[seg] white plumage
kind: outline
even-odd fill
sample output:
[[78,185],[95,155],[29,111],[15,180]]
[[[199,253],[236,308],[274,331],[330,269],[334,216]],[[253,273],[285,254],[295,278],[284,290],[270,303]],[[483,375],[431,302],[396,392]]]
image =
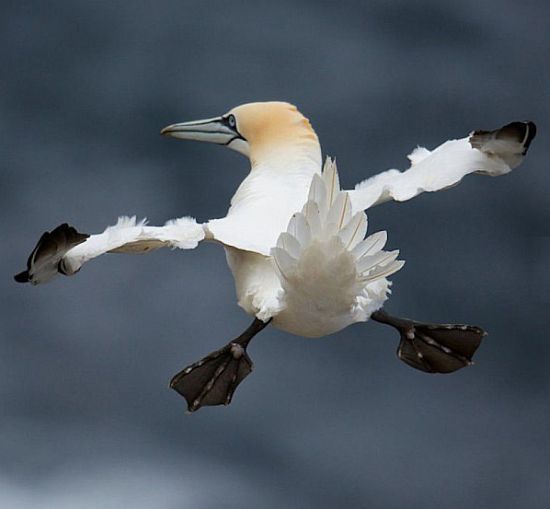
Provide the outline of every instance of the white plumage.
[[477,326],[424,323],[393,317],[380,310],[389,295],[390,283],[387,278],[399,270],[405,262],[397,260],[398,250],[384,251],[387,235],[384,230],[367,236],[366,209],[389,200],[405,201],[421,193],[441,190],[455,185],[468,173],[498,176],[507,173],[520,163],[535,134],[535,124],[515,122],[494,131],[476,131],[466,138],[448,141],[431,151],[419,146],[409,156],[411,167],[403,172],[392,169],[365,180],[349,191],[341,191],[336,164],[327,158],[322,171],[319,141],[309,122],[294,106],[279,102],[243,104],[220,117],[168,126],[162,133],[175,137],[223,144],[249,157],[251,165],[250,172],[236,191],[226,217],[199,224],[190,216],[172,220],[161,227],[150,226],[134,217],[121,217],[115,225],[96,235],[86,235],[65,224],[43,235],[29,257],[26,270],[15,277],[18,282],[45,283],[58,274],[72,275],[91,259],[108,252],[143,253],[162,247],[193,249],[203,240],[214,241],[223,245],[234,278],[238,304],[255,318],[251,326],[236,339],[175,375],[169,385],[186,398],[190,412],[207,405],[229,404],[236,387],[252,371],[252,362],[246,351],[249,341],[270,322],[280,329],[305,337],[321,337],[370,318],[394,327],[401,333],[398,357],[414,368],[431,373],[450,373],[469,364],[485,333]]
[[63,258],[64,270],[69,274],[77,272],[83,264],[107,252],[136,253],[142,253],[164,247],[169,247],[183,249],[194,249],[205,236],[204,228],[192,218],[184,217],[167,221],[163,227],[148,226],[145,218],[137,222],[136,217],[121,216],[115,225],[107,227],[103,233],[91,236],[84,242],[69,250]]
[[45,234],[29,258],[28,269],[17,280],[44,283],[60,272],[71,276],[86,262],[106,252],[141,253],[165,246],[192,250],[204,239],[223,244],[235,281],[238,303],[243,309],[265,322],[271,319],[274,326],[295,334],[311,337],[322,336],[339,330],[354,322],[363,321],[382,306],[388,295],[390,283],[387,278],[401,268],[404,262],[397,260],[398,251],[383,251],[387,236],[383,230],[365,238],[367,227],[366,209],[389,200],[406,201],[425,191],[438,191],[455,185],[468,173],[502,176],[520,163],[535,132],[534,124],[516,122],[496,131],[478,131],[463,139],[447,141],[432,151],[419,146],[409,156],[411,167],[403,172],[393,169],[368,178],[349,191],[341,191],[335,163],[328,158],[321,172],[321,151],[318,139],[309,122],[295,107],[284,102],[243,104],[221,117],[169,126],[162,132],[174,137],[221,143],[249,157],[252,169],[233,196],[227,216],[199,224],[190,216],[168,221],[163,227],[152,227],[134,217],[123,217],[99,235],[74,237],[76,230]]
[[280,234],[276,246],[271,251],[273,264],[279,276],[282,288],[280,309],[272,322],[277,327],[295,334],[310,337],[317,337],[335,332],[357,321],[365,321],[372,312],[380,308],[387,297],[389,283],[386,278],[401,268],[404,262],[396,261],[398,251],[386,252],[382,250],[387,239],[384,231],[364,239],[367,229],[367,218],[363,210],[352,216],[349,193],[340,190],[338,174],[335,163],[327,158],[322,176],[314,175],[307,200],[301,211],[294,214],[289,223],[287,231]]

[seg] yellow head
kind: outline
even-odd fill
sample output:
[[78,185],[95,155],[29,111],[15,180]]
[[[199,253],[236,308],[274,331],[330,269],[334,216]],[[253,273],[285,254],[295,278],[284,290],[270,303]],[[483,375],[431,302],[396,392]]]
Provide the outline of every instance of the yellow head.
[[174,124],[163,129],[160,133],[177,138],[211,142],[224,145],[249,157],[253,161],[261,159],[296,146],[311,145],[318,149],[318,139],[308,120],[299,112],[295,106],[285,102],[257,102],[237,106],[222,116],[203,120]]

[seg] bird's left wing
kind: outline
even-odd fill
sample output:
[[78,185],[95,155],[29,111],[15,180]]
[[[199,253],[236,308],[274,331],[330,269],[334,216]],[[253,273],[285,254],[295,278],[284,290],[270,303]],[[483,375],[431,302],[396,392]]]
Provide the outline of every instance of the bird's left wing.
[[194,249],[205,236],[205,229],[195,219],[188,217],[171,220],[161,227],[148,226],[145,220],[136,221],[136,217],[119,217],[115,225],[107,227],[103,233],[92,235],[80,233],[74,228],[65,223],[51,231],[43,234],[28,258],[26,270],[16,275],[15,280],[22,283],[29,282],[34,285],[48,282],[59,274],[74,275],[84,263],[105,253],[144,253],[163,247],[186,249]]
[[365,210],[375,205],[391,200],[406,201],[422,193],[442,190],[458,184],[463,177],[471,173],[493,176],[499,176],[509,172],[521,163],[536,133],[536,125],[532,122],[513,122],[493,131],[475,131],[465,138],[447,141],[432,151],[422,147],[416,148],[408,157],[411,163],[410,168],[403,172],[395,169],[388,170],[365,180],[355,186],[355,190],[349,191],[353,212]]

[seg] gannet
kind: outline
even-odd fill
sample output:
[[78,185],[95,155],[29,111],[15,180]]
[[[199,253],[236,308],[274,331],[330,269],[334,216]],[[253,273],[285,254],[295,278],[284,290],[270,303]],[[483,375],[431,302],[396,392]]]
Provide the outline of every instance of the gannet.
[[223,347],[184,369],[172,378],[170,386],[185,398],[190,412],[208,405],[229,404],[238,385],[252,370],[253,364],[247,352],[248,342],[268,324],[299,336],[320,337],[336,332],[354,323],[371,319],[394,327],[401,333],[397,357],[414,368],[431,373],[448,373],[469,365],[485,333],[480,327],[466,325],[426,323],[391,316],[382,309],[391,289],[388,277],[404,267],[397,250],[385,251],[387,232],[380,231],[367,236],[367,208],[392,200],[402,202],[426,192],[440,191],[455,185],[469,173],[494,176],[504,175],[520,164],[537,131],[533,122],[513,122],[493,131],[478,130],[461,139],[447,141],[433,150],[418,147],[409,155],[410,167],[405,171],[390,169],[361,182],[352,190],[341,190],[336,163],[328,157],[323,165],[319,140],[308,119],[294,106],[285,102],[259,102],[241,105],[218,117],[169,125],[160,133],[175,138],[208,142],[223,145],[248,157],[251,169],[236,191],[226,216],[200,224],[190,216],[174,219],[159,227],[149,226],[146,221],[124,216],[102,233],[94,235],[83,234],[65,223],[42,235],[29,257],[26,270],[15,276],[16,282],[47,283],[59,274],[75,275],[86,262],[105,253],[143,253],[163,247],[193,249],[202,241],[216,242],[223,247],[234,278],[238,304],[255,319],[246,331]]

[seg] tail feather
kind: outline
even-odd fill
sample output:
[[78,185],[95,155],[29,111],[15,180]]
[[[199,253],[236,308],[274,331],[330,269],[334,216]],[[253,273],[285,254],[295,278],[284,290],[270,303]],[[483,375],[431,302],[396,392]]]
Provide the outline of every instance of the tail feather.
[[326,217],[326,230],[325,235],[328,237],[335,235],[346,226],[351,217],[351,206],[348,193],[339,191],[336,196],[330,208]]
[[368,223],[366,215],[362,212],[359,212],[352,217],[344,228],[341,229],[338,234],[342,242],[347,250],[351,250],[364,239],[367,229]]
[[401,260],[397,260],[388,265],[379,265],[374,269],[370,272],[360,278],[360,282],[369,282],[385,278],[395,273],[401,269],[404,265],[405,261]]
[[[315,176],[312,181],[308,200],[301,211],[293,215],[286,231],[280,235],[276,246],[271,252],[275,268],[280,277],[287,305],[285,311],[276,317],[278,324],[283,320],[302,324],[308,321],[307,313],[312,312],[311,320],[320,322],[316,329],[313,324],[306,333],[300,328],[301,335],[324,335],[356,321],[364,320],[386,300],[390,284],[385,278],[400,269],[404,262],[396,260],[399,251],[382,251],[387,239],[387,232],[378,232],[365,239],[368,223],[366,214],[362,211],[353,215],[348,192],[340,190],[338,173],[334,162],[327,158],[322,176]],[[297,330],[291,325],[285,325],[285,330]]]
[[325,183],[324,178],[317,174],[315,174],[312,180],[310,188],[308,197],[308,201],[318,204],[319,209],[325,211],[327,207],[327,187]]
[[379,251],[373,255],[367,255],[361,258],[357,263],[357,269],[359,273],[363,275],[367,275],[372,269],[376,269],[378,266],[382,267],[386,267],[389,263],[394,261],[399,254],[399,250],[395,250],[390,252],[383,251]]
[[321,207],[316,201],[308,200],[303,208],[303,212],[306,220],[309,225],[312,237],[317,237],[321,235],[322,231],[321,215],[320,211]]
[[387,231],[380,231],[371,235],[365,239],[360,241],[352,250],[352,255],[357,259],[361,258],[383,249],[387,241]]
[[324,166],[323,171],[322,178],[325,184],[327,190],[327,194],[328,206],[330,207],[333,203],[336,198],[336,194],[340,191],[340,183],[335,160],[333,160],[327,157]]
[[274,247],[271,252],[275,263],[275,267],[278,274],[284,279],[288,281],[288,276],[292,273],[295,268],[297,263],[297,259],[291,256],[285,249],[278,247]]
[[283,232],[279,237],[277,244],[277,247],[283,250],[289,254],[292,258],[298,259],[302,251],[302,247],[298,241],[294,236],[287,232]]
[[295,237],[302,247],[310,243],[311,237],[311,230],[309,224],[306,219],[305,215],[302,213],[297,213],[292,216],[287,229],[288,233]]

